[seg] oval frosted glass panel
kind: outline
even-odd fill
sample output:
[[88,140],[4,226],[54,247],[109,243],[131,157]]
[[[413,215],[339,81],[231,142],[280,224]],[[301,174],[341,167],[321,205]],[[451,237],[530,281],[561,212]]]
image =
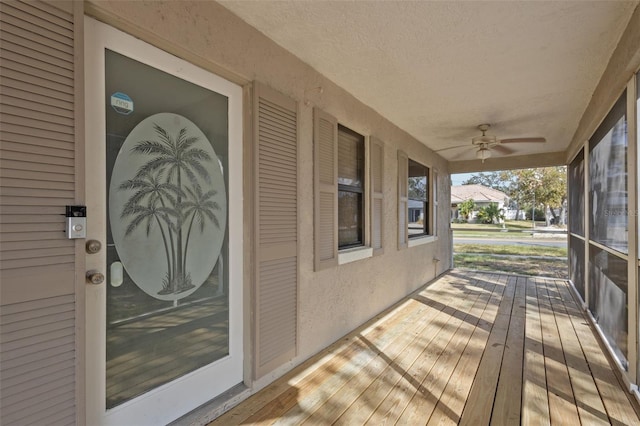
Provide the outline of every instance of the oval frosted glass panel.
[[220,164],[211,144],[199,128],[185,117],[171,113],[158,113],[144,119],[127,136],[115,161],[109,192],[109,217],[113,240],[120,259],[135,284],[151,297],[162,300],[180,300],[195,292],[209,276],[221,252],[226,222],[226,193]]
[[626,91],[616,103],[601,125],[594,134],[589,143],[590,150],[589,165],[589,221],[590,239],[620,252],[628,254],[628,205],[627,182],[627,150],[626,107]]
[[627,361],[628,321],[627,305],[628,301],[628,293],[627,260],[612,254],[593,245],[589,245],[589,309],[620,361],[626,366]]

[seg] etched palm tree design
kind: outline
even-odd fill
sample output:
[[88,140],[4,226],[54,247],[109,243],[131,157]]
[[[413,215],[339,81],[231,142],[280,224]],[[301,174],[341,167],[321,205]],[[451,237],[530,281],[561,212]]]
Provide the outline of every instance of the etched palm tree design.
[[159,227],[164,245],[168,268],[166,281],[172,276],[172,260],[175,255],[174,230],[174,219],[178,217],[178,213],[175,208],[177,196],[182,193],[181,189],[171,183],[163,181],[164,170],[160,169],[154,175],[147,173],[124,182],[117,188],[121,190],[132,190],[136,192],[127,201],[123,207],[121,215],[122,220],[133,215],[133,218],[125,232],[125,236],[129,236],[139,225],[146,221],[147,225],[146,234],[149,237],[153,221],[150,219],[156,219],[155,221]]
[[201,186],[196,183],[193,190],[190,188],[186,188],[189,199],[183,203],[185,217],[190,217],[189,224],[186,237],[183,264],[183,270],[186,270],[187,255],[187,251],[189,247],[189,242],[194,222],[196,219],[201,233],[204,233],[204,228],[207,220],[211,222],[218,228],[220,228],[219,222],[213,211],[220,210],[219,204],[211,199],[218,193],[214,190],[203,193]]
[[187,270],[187,255],[194,222],[198,224],[198,230],[202,233],[209,222],[220,228],[215,212],[220,209],[219,204],[211,199],[217,194],[213,189],[204,193],[199,182],[199,178],[208,183],[212,181],[205,165],[214,161],[205,150],[195,146],[200,138],[187,135],[187,128],[180,129],[174,136],[161,126],[154,124],[156,139],[138,141],[131,150],[132,154],[148,156],[149,160],[142,164],[133,178],[122,183],[117,189],[125,191],[135,191],[124,204],[120,218],[132,218],[125,232],[125,237],[130,235],[140,224],[146,224],[146,234],[148,237],[154,225],[158,226],[162,237],[167,263],[166,277],[158,294],[163,295],[183,292],[195,287]]

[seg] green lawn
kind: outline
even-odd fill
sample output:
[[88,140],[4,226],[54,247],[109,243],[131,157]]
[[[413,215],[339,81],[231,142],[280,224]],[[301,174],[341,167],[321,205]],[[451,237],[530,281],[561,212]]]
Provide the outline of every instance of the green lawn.
[[[452,223],[451,225],[452,229],[456,230],[475,229],[503,229],[502,224],[494,224],[472,223]],[[532,221],[525,221],[505,220],[505,228],[511,230],[528,230],[532,229]],[[536,222],[536,227],[545,226],[545,222]]]
[[454,244],[454,253],[461,254],[490,254],[509,255],[532,256],[562,257],[566,258],[567,254],[567,248],[557,247],[528,246],[514,245],[507,245],[501,246],[485,244]]
[[454,257],[454,267],[463,269],[484,270],[535,276],[545,276],[566,279],[568,276],[568,267],[567,260],[560,258],[551,260],[520,258],[516,260],[512,258],[499,257],[483,254],[456,254]]
[[[454,237],[506,239],[523,238],[533,238],[532,231],[531,221],[519,221],[507,220],[504,225],[500,224],[462,223],[452,223],[451,227],[454,233]],[[544,222],[536,222],[536,228],[544,227]],[[557,236],[559,240],[566,238],[564,234],[561,233]],[[562,227],[556,227],[557,231],[564,231],[567,229]]]
[[454,237],[467,238],[480,238],[503,239],[519,239],[526,238],[531,239],[533,238],[531,233],[520,232],[516,231],[502,232],[489,231],[477,230],[454,230]]
[[[525,275],[540,275],[566,279],[568,275],[567,248],[552,247],[509,245],[504,246],[477,244],[454,244],[454,266],[457,268],[495,271]],[[537,256],[549,257],[551,259],[541,259]]]

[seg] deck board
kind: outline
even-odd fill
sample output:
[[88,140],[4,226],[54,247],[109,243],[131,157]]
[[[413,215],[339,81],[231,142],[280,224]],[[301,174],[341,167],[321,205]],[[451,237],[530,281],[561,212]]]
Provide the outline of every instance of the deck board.
[[500,302],[489,338],[477,372],[459,424],[472,426],[490,424],[494,398],[485,398],[489,394],[495,396],[499,377],[502,357],[504,353],[507,334],[515,292],[515,285],[509,285],[508,276],[500,276],[500,284],[504,286],[503,296]]
[[512,306],[511,316],[500,374],[492,415],[492,425],[507,424],[516,424],[520,422],[521,410],[522,376],[523,368],[525,318],[525,302],[526,278],[511,276],[508,284],[515,286],[514,302]]
[[[421,389],[421,383],[433,364],[432,363],[437,352],[436,345],[441,345],[446,336],[440,336],[433,346],[428,347],[423,351],[422,358],[412,365],[411,370],[404,375],[405,379],[392,389],[385,399],[375,410],[369,419],[367,423],[374,425],[395,423],[401,415],[411,400],[417,389]],[[468,300],[468,296],[473,293],[479,294],[481,297],[484,292],[478,290],[484,290],[484,283],[479,283],[476,277],[470,276],[470,280],[466,288],[458,299],[454,299],[451,303],[451,308],[460,307],[459,302]],[[419,296],[426,299],[430,299],[432,295],[421,293]]]
[[495,289],[499,288],[497,284],[485,288],[491,292],[484,296],[487,304],[461,357],[440,399],[428,421],[428,425],[453,425],[459,422],[479,364],[491,330],[491,325],[496,312],[495,305],[491,305],[489,301],[497,296],[493,294]]
[[[332,416],[333,410],[331,406],[332,401],[326,401],[353,378],[358,376],[358,370],[351,373],[343,373],[329,379],[329,381],[316,389],[312,389],[315,394],[301,400],[302,402],[284,413],[283,418],[275,424],[298,424],[304,421],[323,405],[328,412],[323,415],[328,416],[321,421],[326,422]],[[452,306],[460,300],[455,293],[445,287],[444,289],[434,288],[441,296],[436,300],[413,300],[414,303],[421,305],[418,316],[430,329],[426,336],[430,339],[437,334],[441,328],[434,325],[443,320],[447,321],[452,317],[448,312],[454,310]],[[372,345],[383,350],[387,349],[387,345],[393,343],[392,338],[396,335],[396,331],[400,332],[405,331],[407,326],[416,325],[416,318],[403,322],[404,328],[396,330],[385,330],[385,326],[381,328],[383,332],[377,338],[364,331],[359,338],[362,343],[369,342],[368,350]],[[305,388],[301,387],[299,391],[304,395]],[[374,352],[368,351],[373,356]],[[248,419],[250,424],[252,419]],[[348,383],[350,388],[352,384]],[[317,419],[317,413],[314,418]]]
[[467,425],[567,425],[640,424],[640,420],[628,395],[619,382],[591,327],[573,297],[568,282],[561,280],[453,270],[348,335],[214,421],[211,425],[303,424],[376,425],[396,424]]
[[556,424],[580,424],[578,413],[561,342],[555,316],[552,308],[546,280],[536,280],[536,286],[538,290],[538,295],[543,341],[547,382],[547,390],[551,423]]
[[580,315],[576,304],[571,302],[572,298],[568,288],[560,288],[565,306],[572,314],[570,318],[585,355],[611,424],[630,425],[640,424],[638,417],[625,393],[620,392],[621,386],[615,375],[613,368],[601,348],[591,328],[584,317]]
[[422,345],[420,340],[426,340],[434,335],[434,330],[425,323],[421,330],[415,330],[416,334],[407,347],[403,349],[402,354],[388,364],[382,373],[347,409],[340,417],[336,423],[345,425],[365,423],[371,415],[371,410],[367,410],[368,407],[376,407],[382,403],[392,389],[396,386],[398,382],[404,378],[407,372],[422,353]]
[[565,357],[579,415],[582,424],[593,425],[605,425],[609,423],[603,403],[583,352],[578,338],[573,329],[571,319],[564,304],[560,290],[556,287],[556,296],[551,304],[554,311],[564,351],[566,355]]
[[[473,307],[463,316],[457,329],[425,379],[421,383],[420,392],[416,392],[409,404],[405,409],[398,421],[401,424],[419,424],[430,417],[441,397],[466,346],[490,299],[482,298],[480,293],[475,296]],[[461,310],[460,314],[466,312]]]
[[539,311],[538,296],[535,280],[528,279],[526,283],[526,315],[523,377],[522,412],[522,424],[550,424],[550,417],[548,401],[546,374],[544,360],[541,319]]

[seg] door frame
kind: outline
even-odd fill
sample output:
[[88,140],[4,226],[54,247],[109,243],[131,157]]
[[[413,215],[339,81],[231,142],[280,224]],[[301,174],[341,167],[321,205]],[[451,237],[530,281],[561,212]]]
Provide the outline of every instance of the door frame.
[[[105,110],[106,106],[105,87],[104,49],[107,48],[187,81],[227,96],[229,100],[229,163],[227,172],[229,177],[228,199],[229,283],[229,356],[187,374],[107,411],[106,408],[106,302],[106,283],[98,285],[86,284],[85,299],[86,314],[85,327],[85,348],[86,424],[153,424],[167,423],[187,413],[243,381],[243,285],[243,88],[238,85],[92,18],[85,16],[84,58],[85,62],[85,153],[87,220],[87,239],[97,239],[106,248],[106,222]],[[106,272],[106,249],[96,254],[87,254],[85,258],[87,271]],[[186,395],[181,401],[175,395]]]

